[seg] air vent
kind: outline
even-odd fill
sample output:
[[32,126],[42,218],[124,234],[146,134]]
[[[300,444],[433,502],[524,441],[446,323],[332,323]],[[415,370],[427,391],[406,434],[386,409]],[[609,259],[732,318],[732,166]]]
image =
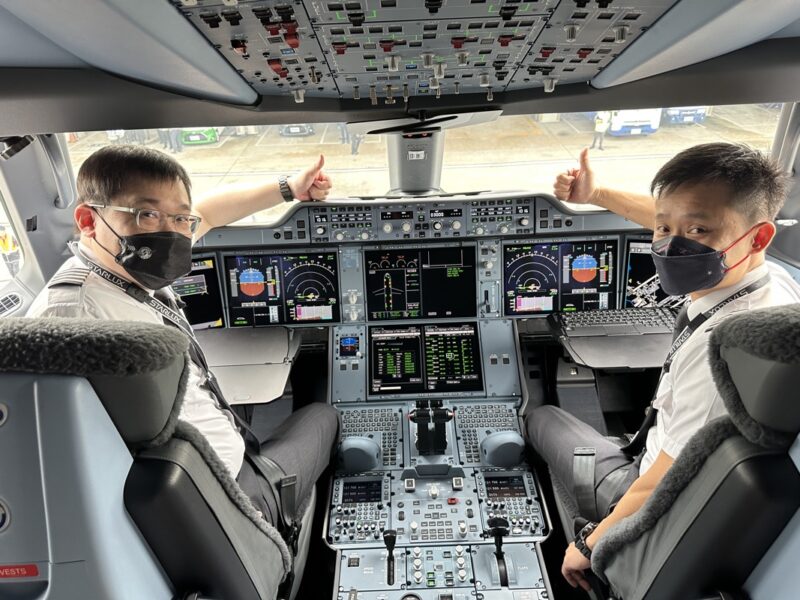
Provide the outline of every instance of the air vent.
[[22,304],[22,300],[21,296],[15,293],[11,293],[0,298],[0,317],[6,316],[17,310]]

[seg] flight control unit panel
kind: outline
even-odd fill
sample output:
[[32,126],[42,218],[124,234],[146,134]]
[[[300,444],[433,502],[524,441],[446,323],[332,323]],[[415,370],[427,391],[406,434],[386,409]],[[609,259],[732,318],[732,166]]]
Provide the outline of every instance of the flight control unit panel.
[[613,309],[670,302],[659,291],[652,265],[642,258],[648,241],[631,223],[608,213],[573,213],[549,196],[480,195],[467,197],[310,203],[294,206],[281,221],[271,226],[213,229],[196,249],[192,272],[173,286],[187,305],[185,311],[195,328],[288,327],[327,326],[329,339],[328,401],[342,414],[341,440],[329,494],[323,537],[338,557],[334,598],[338,600],[538,600],[551,597],[540,546],[552,528],[535,473],[527,462],[520,411],[525,401],[516,320],[542,317],[557,312]]

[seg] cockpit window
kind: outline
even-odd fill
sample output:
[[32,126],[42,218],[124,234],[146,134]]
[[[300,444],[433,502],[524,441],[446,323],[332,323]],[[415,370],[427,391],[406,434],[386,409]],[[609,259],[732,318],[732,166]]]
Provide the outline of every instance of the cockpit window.
[[0,290],[8,282],[14,279],[19,272],[22,266],[22,252],[6,211],[2,196],[0,196]]
[[[602,178],[601,185],[648,193],[651,179],[664,162],[681,150],[700,143],[720,141],[745,143],[769,153],[781,110],[781,104],[756,104],[752,105],[702,106],[505,116],[490,123],[446,130],[441,187],[448,193],[490,190],[527,190],[551,193],[555,174],[576,164],[581,148],[594,145],[590,159]],[[350,131],[345,123],[299,123],[282,125],[209,127],[106,131],[69,134],[71,160],[76,171],[87,156],[104,145],[118,143],[144,144],[172,154],[187,168],[192,178],[195,197],[219,185],[272,180],[310,165],[320,153],[325,155],[326,170],[334,180],[334,197],[385,195],[390,186],[386,135],[366,136]],[[287,208],[285,204],[246,219],[242,225],[275,221]],[[582,205],[575,209],[594,210],[592,206]]]

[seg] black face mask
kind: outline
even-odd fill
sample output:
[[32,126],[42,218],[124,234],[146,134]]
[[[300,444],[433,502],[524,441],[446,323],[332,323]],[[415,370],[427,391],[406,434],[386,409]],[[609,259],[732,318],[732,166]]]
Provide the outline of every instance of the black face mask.
[[661,286],[665,293],[672,296],[680,296],[702,290],[713,288],[721,282],[727,272],[741,264],[747,257],[730,267],[726,266],[724,260],[728,250],[748,235],[758,224],[723,250],[717,250],[691,239],[679,236],[672,236],[653,242],[651,252],[660,281]]
[[121,265],[136,281],[146,288],[153,290],[157,290],[169,285],[191,271],[191,238],[176,232],[165,232],[143,233],[126,236],[121,236],[101,217],[103,221],[119,240],[120,250],[116,255],[97,242],[104,250],[113,256],[117,264]]

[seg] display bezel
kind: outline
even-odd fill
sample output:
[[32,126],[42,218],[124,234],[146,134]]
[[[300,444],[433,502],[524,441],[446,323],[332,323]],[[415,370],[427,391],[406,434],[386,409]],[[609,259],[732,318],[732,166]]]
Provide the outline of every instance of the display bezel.
[[[522,245],[550,244],[559,243],[602,242],[613,241],[617,243],[616,257],[614,263],[617,274],[616,287],[611,295],[616,303],[616,308],[620,307],[620,293],[623,288],[620,276],[623,258],[621,256],[624,252],[620,250],[623,243],[622,235],[596,235],[555,237],[551,238],[538,236],[527,238],[516,238],[502,241],[500,253],[501,258],[500,273],[500,296],[502,307],[502,314],[504,318],[515,319],[527,319],[546,318],[550,315],[561,311],[534,312],[527,314],[517,314],[508,312],[505,291],[505,259],[507,248]],[[562,293],[559,288],[559,298]]]
[[[480,285],[478,247],[477,242],[459,242],[457,243],[445,244],[441,243],[427,244],[414,243],[410,244],[395,244],[367,245],[362,247],[362,257],[364,264],[362,280],[364,293],[364,317],[367,324],[407,323],[428,321],[437,322],[450,320],[455,321],[477,318],[479,303]],[[369,302],[366,296],[369,292],[367,278],[368,274],[367,259],[367,253],[384,251],[388,252],[450,249],[455,247],[472,250],[474,259],[474,292],[473,296],[474,306],[474,312],[464,315],[442,316],[433,316],[422,315],[418,317],[403,317],[392,319],[374,319],[370,317]]]
[[245,329],[249,326],[241,325],[232,326],[231,309],[229,302],[231,291],[227,274],[226,261],[227,257],[244,256],[272,256],[277,255],[281,256],[303,254],[319,254],[330,253],[335,255],[336,267],[337,303],[340,318],[328,321],[312,321],[301,323],[294,323],[290,322],[258,325],[249,325],[253,328],[268,327],[283,327],[296,328],[321,327],[342,324],[342,296],[341,267],[340,252],[338,248],[329,246],[316,247],[310,246],[285,248],[257,250],[228,250],[218,253],[225,273],[219,276],[223,278],[224,292],[223,302],[227,321],[226,326],[233,329]]

